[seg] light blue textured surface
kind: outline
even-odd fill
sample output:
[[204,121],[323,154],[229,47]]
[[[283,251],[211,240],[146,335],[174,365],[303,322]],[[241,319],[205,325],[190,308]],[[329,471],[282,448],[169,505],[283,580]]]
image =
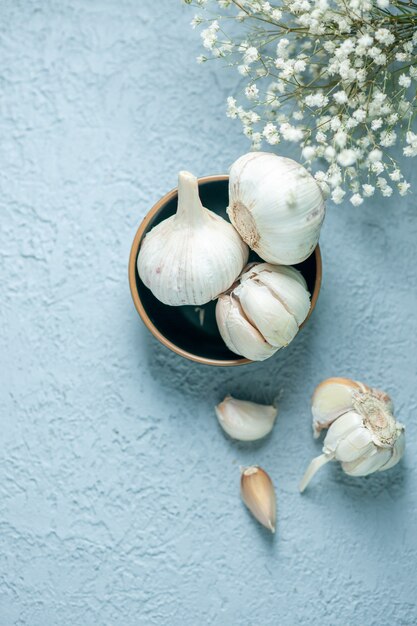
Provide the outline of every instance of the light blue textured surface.
[[[248,146],[237,125],[224,116],[224,100],[236,79],[215,62],[198,67],[194,57],[201,52],[197,35],[188,26],[193,12],[173,0],[3,0],[0,7],[1,170],[0,327],[1,406],[0,523],[0,625],[61,626],[119,625],[128,626],[284,626],[417,625],[415,585],[416,558],[417,278],[417,221],[415,196],[361,206],[330,207],[322,237],[324,284],[315,315],[292,345],[269,361],[243,368],[213,369],[184,361],[158,344],[143,327],[132,305],[126,277],[130,244],[140,220],[159,197],[175,185],[177,170],[187,168],[199,175],[223,172]],[[390,472],[360,480],[347,478],[334,464],[324,468],[304,496],[297,494],[297,483],[311,457],[320,451],[310,432],[309,397],[316,384],[327,376],[345,374],[381,387],[393,395],[398,414],[407,425],[408,448],[404,463]],[[258,445],[236,445],[222,436],[212,408],[227,392],[265,402],[279,396],[279,416],[272,437]],[[279,531],[274,539],[253,521],[239,500],[239,465],[254,463],[264,465],[277,485]]]

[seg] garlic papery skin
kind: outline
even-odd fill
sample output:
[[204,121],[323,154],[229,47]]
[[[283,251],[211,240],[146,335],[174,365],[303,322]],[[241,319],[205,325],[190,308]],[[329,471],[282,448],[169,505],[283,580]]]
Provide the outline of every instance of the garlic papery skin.
[[318,184],[305,168],[295,161],[268,152],[252,152],[242,156],[231,166],[229,181],[229,201],[228,214],[233,224],[249,247],[256,251],[262,259],[271,263],[289,265],[301,262],[310,256],[318,243],[321,226],[325,215],[325,208],[323,194]]
[[220,425],[227,434],[234,439],[242,441],[254,441],[262,438],[269,434],[273,428],[278,411],[276,407],[271,405],[264,405],[248,401],[239,400],[229,395],[220,403],[214,408]]
[[331,460],[336,460],[340,462],[345,473],[354,476],[365,476],[374,472],[387,470],[397,464],[403,455],[405,446],[404,426],[396,420],[393,414],[393,404],[388,394],[359,382],[344,378],[331,378],[321,383],[316,389],[312,397],[313,429],[317,436],[322,429],[328,429],[323,445],[322,454],[311,462],[300,484],[300,492],[304,490],[314,475],[322,465]]
[[394,409],[391,398],[386,393],[368,386],[362,383],[347,378],[339,377],[333,377],[325,380],[316,387],[312,399],[313,430],[315,438],[319,437],[321,430],[327,429],[334,420],[353,408],[355,399],[368,395],[383,402],[390,413],[393,413]]
[[275,533],[276,523],[276,497],[273,484],[267,472],[258,466],[251,466],[243,469],[241,476],[241,492],[242,500],[257,520],[265,527],[273,533]]
[[227,293],[220,296],[216,308],[216,318],[220,334],[230,350],[253,361],[261,361],[271,356],[279,349],[289,344],[298,332],[300,326],[306,318],[310,309],[310,296],[304,278],[295,268],[264,263],[255,263],[247,266],[239,278],[236,285]]
[[241,271],[248,258],[248,248],[232,225],[215,213],[203,207],[199,197],[197,178],[188,172],[181,171],[178,178],[178,206],[176,214],[168,218],[153,228],[145,237],[141,246],[137,262],[138,273],[143,282],[161,302],[172,306],[205,304],[229,288]]

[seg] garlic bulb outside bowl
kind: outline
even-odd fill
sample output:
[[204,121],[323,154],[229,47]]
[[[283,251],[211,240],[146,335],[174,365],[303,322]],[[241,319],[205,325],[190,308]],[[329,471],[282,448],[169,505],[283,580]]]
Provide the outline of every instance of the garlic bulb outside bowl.
[[329,378],[318,385],[312,397],[313,431],[315,436],[319,435],[321,430],[328,429],[323,444],[322,454],[313,459],[308,467],[300,484],[300,491],[303,492],[315,474],[323,465],[332,460],[340,461],[344,473],[353,476],[366,476],[372,473],[390,469],[398,463],[404,454],[405,444],[405,427],[395,418],[393,404],[390,397],[384,392],[357,381],[345,378]]
[[230,170],[228,215],[244,241],[264,260],[274,264],[293,265],[301,262],[311,255],[318,242],[321,227],[325,214],[324,197],[319,185],[303,166],[291,159],[265,152],[254,152],[243,155],[235,161]]
[[231,224],[202,205],[199,195],[197,178],[188,172],[182,171],[178,177],[178,205],[176,214],[158,224],[145,236],[140,249],[137,261],[139,275],[143,282],[161,302],[173,306],[205,304],[230,287],[247,261],[249,252],[247,247]]
[[254,263],[247,266],[232,289],[219,297],[216,307],[216,318],[221,336],[231,351],[240,354],[253,361],[261,361],[270,357],[278,350],[288,345],[296,335],[300,327],[307,317],[311,307],[309,294],[305,280],[299,271],[289,266],[278,266],[265,263]]

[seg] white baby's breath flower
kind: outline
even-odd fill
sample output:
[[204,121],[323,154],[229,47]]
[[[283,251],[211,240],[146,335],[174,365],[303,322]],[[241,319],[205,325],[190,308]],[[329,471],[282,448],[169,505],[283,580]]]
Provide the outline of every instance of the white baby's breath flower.
[[395,36],[386,28],[381,28],[376,31],[375,35],[375,39],[384,45],[388,45],[392,44],[395,40]]
[[389,175],[391,180],[395,182],[400,181],[402,177],[402,175],[399,169],[397,168],[390,172]]
[[401,74],[399,77],[398,82],[401,87],[408,88],[411,84],[411,77],[405,74]]
[[256,85],[254,84],[247,86],[245,89],[245,94],[248,99],[252,100],[257,99],[258,95],[259,95],[259,91]]
[[363,195],[365,197],[369,197],[373,196],[375,191],[375,187],[369,184],[364,184],[362,185]]
[[363,47],[368,48],[373,45],[373,37],[367,33],[358,38],[357,43],[358,45]]
[[250,69],[249,65],[245,64],[243,64],[238,66],[238,70],[241,75],[246,76],[250,74]]
[[335,204],[339,204],[342,202],[345,195],[345,191],[340,187],[336,187],[331,194],[332,199]]
[[271,13],[271,16],[274,21],[278,22],[281,20],[282,16],[282,12],[278,9],[273,9]]
[[311,146],[305,146],[302,151],[302,155],[305,160],[308,161],[315,157],[316,150]]
[[333,94],[333,97],[337,104],[343,104],[347,102],[348,98],[348,97],[345,91],[341,90]]
[[386,130],[381,132],[380,137],[380,145],[384,147],[388,147],[393,146],[396,142],[396,140],[397,136],[395,132],[391,130]]
[[371,167],[370,168],[373,174],[377,175],[383,172],[385,168],[383,163],[380,161],[376,161],[371,163]]
[[381,160],[383,155],[381,150],[378,149],[374,149],[369,153],[368,158],[370,162],[376,162]]
[[334,143],[340,148],[344,148],[347,142],[348,137],[347,133],[341,130],[338,130],[336,134],[334,136]]
[[190,24],[192,28],[196,28],[198,26],[203,22],[203,18],[199,15],[195,15]]
[[402,196],[406,195],[406,194],[410,188],[410,184],[408,182],[404,181],[398,184],[398,187],[400,195]]
[[276,145],[280,142],[280,138],[278,130],[275,124],[274,124],[270,122],[264,126],[263,133],[262,133],[266,140],[270,145]]
[[338,154],[337,159],[338,163],[344,167],[347,167],[352,165],[356,162],[357,158],[357,155],[355,151],[351,149],[344,149]]
[[350,201],[352,204],[352,205],[356,207],[362,204],[363,203],[363,199],[361,195],[358,193],[356,193],[350,197]]
[[389,197],[392,195],[393,191],[392,187],[391,187],[387,185],[381,189],[381,194],[385,197]]
[[256,47],[252,46],[248,47],[243,56],[244,64],[249,65],[251,64],[259,58],[259,53]]
[[262,136],[261,133],[257,132],[256,132],[252,134],[252,149],[257,150],[261,147],[262,140]]
[[280,127],[280,132],[284,139],[290,142],[298,142],[302,140],[303,136],[303,131],[300,129],[293,126],[288,123],[283,123]]
[[238,109],[236,99],[230,96],[227,99],[227,116],[231,118],[236,118],[238,113]]

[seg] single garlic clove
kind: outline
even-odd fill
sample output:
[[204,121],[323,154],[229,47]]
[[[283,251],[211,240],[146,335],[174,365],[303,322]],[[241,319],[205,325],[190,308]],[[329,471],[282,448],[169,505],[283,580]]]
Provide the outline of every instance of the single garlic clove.
[[202,206],[199,196],[198,179],[188,172],[180,172],[178,179],[178,205],[176,214],[166,219],[154,227],[145,237],[141,245],[137,262],[138,273],[143,282],[161,302],[172,306],[205,304],[229,288],[241,271],[248,258],[248,249],[232,225],[220,216]]
[[235,296],[227,294],[219,296],[216,307],[216,319],[219,331],[227,347],[233,352],[253,361],[262,361],[273,355],[278,349],[270,345],[244,315],[239,302]]
[[381,469],[392,457],[392,450],[388,448],[384,449],[377,449],[375,446],[371,454],[367,453],[353,461],[342,463],[342,468],[346,474],[357,477],[361,476],[365,476]]
[[242,307],[248,318],[259,331],[269,344],[278,348],[282,348],[290,343],[297,333],[299,328],[295,318],[286,308],[280,300],[272,293],[270,289],[261,283],[255,280],[244,280],[235,288],[234,293],[238,297]]
[[256,519],[265,527],[275,534],[276,520],[276,498],[273,484],[267,472],[258,466],[251,466],[243,469],[241,477],[241,494],[243,501]]
[[219,423],[225,432],[232,438],[243,441],[254,441],[262,438],[271,432],[278,412],[276,407],[268,405],[264,405],[236,399],[231,396],[227,396],[222,402],[215,407],[215,410]]
[[334,421],[331,425],[327,433],[323,443],[323,452],[330,454],[335,454],[339,444],[340,444],[341,440],[359,428],[363,427],[363,420],[361,416],[353,411],[349,411]]
[[392,449],[392,455],[390,459],[386,464],[381,467],[379,471],[384,471],[393,467],[400,461],[404,453],[405,449],[405,437],[404,428],[402,424],[398,424],[400,431]]
[[341,439],[337,446],[335,453],[335,458],[341,462],[349,462],[354,461],[360,458],[364,455],[373,452],[376,448],[372,440],[372,433],[365,427],[359,427]]
[[248,277],[254,277],[269,289],[272,293],[294,317],[299,327],[304,322],[310,310],[310,295],[307,289],[307,285],[303,277],[299,271],[292,267],[288,266],[276,266],[266,263],[261,263],[256,265],[240,277],[242,282]]
[[300,493],[303,493],[313,477],[320,468],[335,457],[331,454],[322,454],[313,459],[310,463],[299,485],[299,489]]
[[327,428],[339,417],[353,408],[353,399],[355,391],[359,389],[359,384],[349,378],[328,378],[318,385],[315,390],[312,399],[313,431],[316,439],[322,430]]
[[231,167],[229,181],[229,217],[245,242],[265,260],[271,263],[289,265],[303,261],[311,254],[317,244],[325,212],[323,195],[316,181],[301,165],[290,159],[266,152],[251,152],[240,157]]

